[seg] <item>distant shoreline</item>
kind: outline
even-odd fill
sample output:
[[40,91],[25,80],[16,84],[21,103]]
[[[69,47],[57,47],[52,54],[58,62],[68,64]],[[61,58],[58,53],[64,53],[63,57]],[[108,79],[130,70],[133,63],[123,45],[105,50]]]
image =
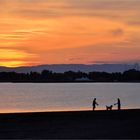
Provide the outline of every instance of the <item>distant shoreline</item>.
[[139,83],[140,81],[140,71],[138,70],[132,69],[130,70],[122,72],[124,73],[117,72],[113,73],[101,72],[97,72],[95,71],[87,73],[79,71],[77,72],[69,71],[62,73],[56,73],[51,71],[45,70],[39,73],[40,72],[35,72],[25,73],[7,72],[0,72],[0,82],[5,82],[24,83],[64,83],[62,82],[69,83],[81,83],[105,82],[117,82],[115,83],[122,82],[128,82]]
[[76,82],[71,82],[65,81],[67,82],[63,81],[61,82],[0,82],[1,83],[136,83],[140,83],[140,81],[134,82],[129,81],[127,82],[107,82],[109,81],[105,82],[97,82],[93,81],[87,82],[83,81],[83,82],[82,81],[80,82],[74,81]]
[[116,110],[108,111],[99,110],[92,112],[94,111],[74,111],[52,112],[42,112],[20,113],[4,113],[0,114],[0,138],[11,139],[9,138],[18,139],[53,139],[51,138],[60,139],[88,139],[86,138],[92,139],[96,138],[97,139],[103,139],[101,138],[112,139],[116,138],[119,139],[125,139],[123,138],[131,139],[140,138],[140,132],[139,134],[140,126],[140,109],[126,109],[124,110],[119,110],[121,111]]

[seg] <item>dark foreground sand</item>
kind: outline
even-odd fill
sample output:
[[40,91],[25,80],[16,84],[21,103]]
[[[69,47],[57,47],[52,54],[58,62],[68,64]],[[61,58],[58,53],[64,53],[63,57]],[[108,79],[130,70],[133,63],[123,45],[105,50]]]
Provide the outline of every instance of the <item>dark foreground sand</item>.
[[78,139],[86,138],[84,139],[91,138],[129,138],[129,139],[140,138],[140,111],[138,108],[137,110],[105,111],[96,111],[94,112],[90,111],[68,112],[38,113],[30,113],[8,114],[0,114],[0,138],[29,138],[27,139],[36,138],[70,138],[80,138]]

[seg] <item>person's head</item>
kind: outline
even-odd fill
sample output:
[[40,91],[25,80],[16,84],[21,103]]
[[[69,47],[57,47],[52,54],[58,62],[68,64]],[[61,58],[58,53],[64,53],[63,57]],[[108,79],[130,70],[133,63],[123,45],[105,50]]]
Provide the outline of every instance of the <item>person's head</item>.
[[96,100],[96,98],[93,99]]

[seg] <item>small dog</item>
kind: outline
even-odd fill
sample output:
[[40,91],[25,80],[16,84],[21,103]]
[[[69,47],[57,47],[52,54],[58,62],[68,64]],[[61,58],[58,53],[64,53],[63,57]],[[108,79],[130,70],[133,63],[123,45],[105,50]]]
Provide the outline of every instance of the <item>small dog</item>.
[[111,106],[106,106],[106,110],[112,110],[113,106],[114,105],[109,105]]

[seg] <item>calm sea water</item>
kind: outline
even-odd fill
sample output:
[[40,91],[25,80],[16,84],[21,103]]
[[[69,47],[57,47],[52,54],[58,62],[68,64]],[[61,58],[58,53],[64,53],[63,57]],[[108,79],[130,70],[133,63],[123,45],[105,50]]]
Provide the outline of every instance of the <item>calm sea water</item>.
[[[30,83],[32,84],[26,83],[27,84],[19,83],[20,84],[14,83],[1,83],[0,86],[0,112],[19,112],[40,111],[54,111],[81,110],[85,109],[86,110],[90,110],[92,107],[92,101],[95,96],[99,105],[96,109],[105,109],[105,105],[109,105],[114,104],[117,100],[117,98],[121,98],[122,108],[140,108],[140,83]],[[114,106],[114,109],[116,109],[116,106]]]

